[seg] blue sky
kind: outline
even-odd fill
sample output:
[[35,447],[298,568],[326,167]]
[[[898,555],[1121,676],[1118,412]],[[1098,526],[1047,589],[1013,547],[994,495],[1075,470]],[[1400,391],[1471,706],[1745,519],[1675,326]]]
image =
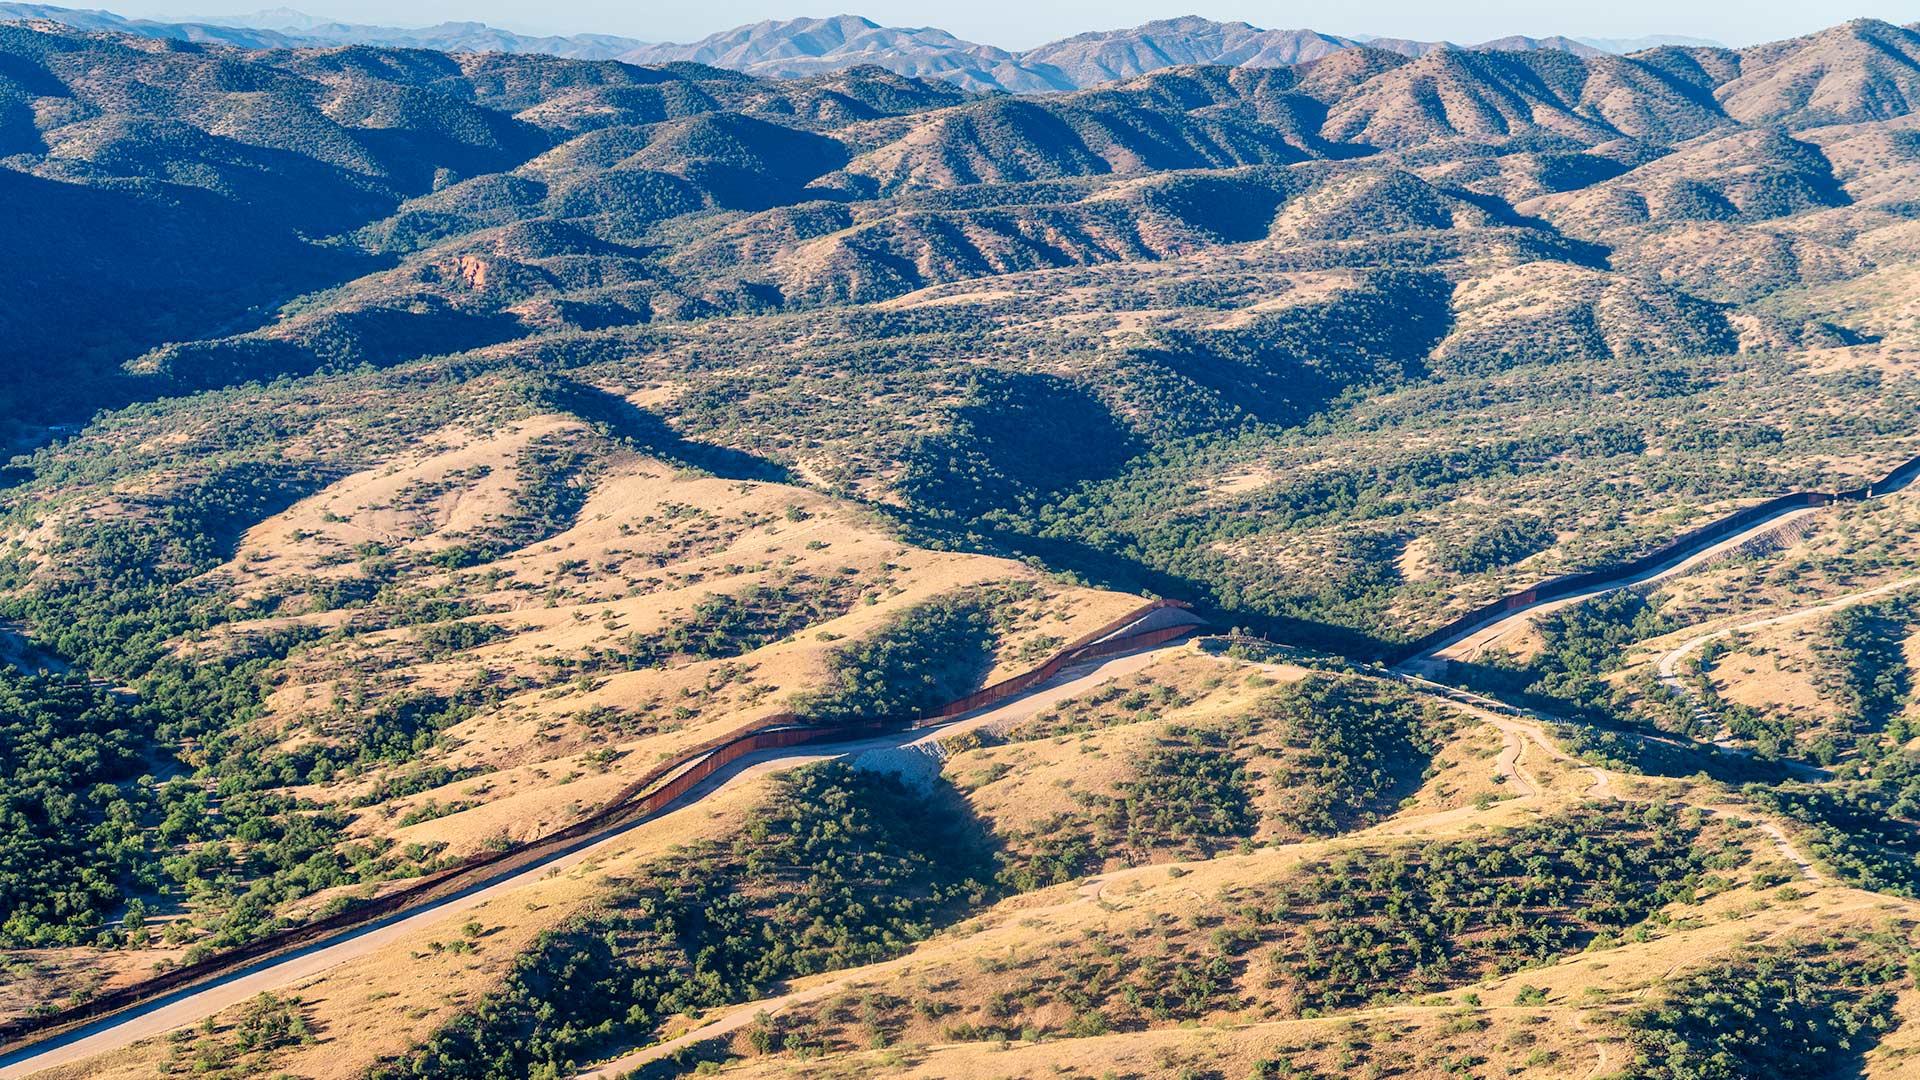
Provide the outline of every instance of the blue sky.
[[1485,0],[1338,0],[1334,2],[1275,3],[1252,0],[1057,0],[969,0],[965,3],[837,0],[676,0],[449,0],[53,0],[71,6],[96,6],[131,15],[187,14],[244,13],[275,2],[348,21],[408,26],[471,19],[519,30],[550,32],[599,31],[659,41],[684,41],[739,24],[765,19],[852,12],[889,25],[937,26],[966,38],[1016,50],[1086,30],[1123,27],[1183,13],[1281,28],[1305,27],[1337,34],[1390,36],[1470,42],[1511,34],[1629,37],[1658,33],[1694,35],[1737,45],[1798,35],[1857,16],[1872,16],[1902,23],[1920,22],[1920,0],[1864,0],[1839,9],[1803,0]]

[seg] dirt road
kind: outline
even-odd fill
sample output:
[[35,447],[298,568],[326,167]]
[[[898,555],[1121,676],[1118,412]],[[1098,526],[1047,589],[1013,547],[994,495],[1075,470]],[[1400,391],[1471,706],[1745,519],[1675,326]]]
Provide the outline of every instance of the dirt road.
[[1399,665],[1400,669],[1420,674],[1434,674],[1448,660],[1472,661],[1513,633],[1523,630],[1537,615],[1623,588],[1657,582],[1686,572],[1816,512],[1819,508],[1802,507],[1787,510],[1759,521],[1704,550],[1687,557],[1566,596],[1519,608],[1497,621],[1445,642],[1422,654],[1407,659]]
[[896,752],[927,754],[926,761],[938,761],[929,751],[939,740],[976,728],[1015,723],[1108,680],[1149,666],[1175,643],[1078,664],[1028,693],[943,725],[865,741],[764,752],[742,758],[658,814],[629,823],[579,849],[524,868],[501,880],[368,926],[304,950],[270,959],[215,982],[186,989],[0,1057],[0,1080],[10,1080],[114,1050],[187,1026],[266,991],[275,990],[380,950],[422,926],[453,919],[489,901],[607,852],[624,834],[643,823],[686,811],[711,793],[763,773],[836,758],[874,758],[873,765],[893,771],[898,767]]
[[1755,616],[1691,637],[1661,655],[1657,665],[1658,678],[1672,687],[1685,690],[1684,681],[1678,675],[1679,666],[1687,657],[1709,642],[1735,633],[1787,623],[1840,610],[1919,586],[1920,576],[1913,576],[1775,615]]

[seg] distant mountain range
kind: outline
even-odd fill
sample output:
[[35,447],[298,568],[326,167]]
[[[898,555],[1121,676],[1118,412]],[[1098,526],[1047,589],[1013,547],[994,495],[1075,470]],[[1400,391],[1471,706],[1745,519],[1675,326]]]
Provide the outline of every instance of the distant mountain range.
[[83,30],[105,31],[260,49],[361,45],[398,48],[420,48],[448,52],[544,54],[574,59],[613,59],[645,44],[637,39],[597,34],[557,36],[527,36],[476,22],[450,22],[424,28],[403,28],[334,22],[282,7],[249,15],[192,17],[165,21],[127,18],[108,11],[72,9],[29,3],[0,3],[0,20],[47,20]]
[[1262,29],[1243,22],[1223,23],[1193,16],[1155,21],[1129,29],[1088,32],[1019,52],[967,41],[940,29],[888,27],[853,15],[768,21],[720,32],[691,43],[652,43],[611,35],[529,36],[474,22],[451,22],[418,29],[339,23],[281,7],[240,16],[185,17],[177,20],[130,19],[110,12],[0,2],[0,19],[43,19],[86,30],[100,30],[252,48],[330,47],[348,45],[430,49],[447,52],[537,53],[575,59],[615,59],[638,64],[693,62],[770,77],[803,77],[872,64],[903,75],[940,79],[969,90],[1027,93],[1077,90],[1173,66],[1193,64],[1270,67],[1302,63],[1362,45],[1414,58],[1447,47],[1494,51],[1562,51],[1585,57],[1671,45],[1715,45],[1707,40],[1666,36],[1634,40],[1511,36],[1469,46],[1394,38],[1344,37],[1307,30]]

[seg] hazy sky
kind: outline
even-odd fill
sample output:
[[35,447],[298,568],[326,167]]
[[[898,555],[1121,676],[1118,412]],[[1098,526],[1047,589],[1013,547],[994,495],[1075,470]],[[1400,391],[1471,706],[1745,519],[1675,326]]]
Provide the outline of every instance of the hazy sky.
[[1306,27],[1327,32],[1472,42],[1510,34],[1627,37],[1658,33],[1702,36],[1735,45],[1793,36],[1862,15],[1903,23],[1920,22],[1920,0],[1848,0],[1839,8],[1814,0],[1501,0],[1329,0],[1286,4],[1248,0],[970,0],[964,3],[893,0],[637,0],[325,0],[51,0],[64,6],[104,8],[129,15],[237,14],[281,4],[346,21],[412,26],[452,20],[477,20],[513,29],[546,32],[608,32],[658,41],[686,41],[739,24],[767,19],[852,12],[888,25],[937,26],[969,39],[1017,49],[1087,30],[1126,27],[1157,18],[1189,14],[1274,28]]

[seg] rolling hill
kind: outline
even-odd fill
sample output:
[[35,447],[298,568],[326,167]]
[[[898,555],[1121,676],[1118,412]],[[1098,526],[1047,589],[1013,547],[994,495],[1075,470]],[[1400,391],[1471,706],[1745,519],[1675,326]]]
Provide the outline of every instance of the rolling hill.
[[[21,1032],[445,888],[445,908],[406,907],[369,934],[262,961],[261,983],[189,986],[168,1013],[105,1020],[102,1039],[0,1057],[0,1075],[420,1077],[799,1075],[1902,1077],[1919,1051],[1916,494],[1884,476],[1920,455],[1920,147],[1907,79],[1920,31],[1870,20],[1744,50],[1673,42],[1624,56],[1545,39],[1438,48],[1179,20],[1012,53],[849,18],[770,24],[646,59],[344,42],[283,14],[266,49],[133,27],[79,28],[37,16],[0,25],[0,439],[0,1031]],[[1637,587],[1526,607],[1541,583],[1603,569],[1762,504],[1780,513]],[[1506,613],[1484,639],[1421,652],[1420,639],[1489,604]]]
[[[541,36],[519,34],[471,21],[407,28],[338,23],[285,9],[177,22],[127,18],[105,11],[12,2],[0,4],[0,19],[42,19],[89,31],[106,31],[256,49],[361,45],[456,52],[538,54],[585,60],[617,59],[641,65],[693,62],[769,77],[802,78],[873,64],[902,75],[945,81],[972,92],[1038,93],[1082,89],[1164,68],[1198,64],[1267,67],[1292,65],[1362,45],[1415,57],[1457,47],[1451,43],[1388,38],[1346,38],[1305,30],[1273,30],[1191,17],[1153,21],[1133,28],[1085,33],[1018,52],[966,41],[935,27],[889,27],[855,15],[765,21],[722,31],[690,43],[653,43],[604,34]],[[1564,51],[1585,57],[1636,51],[1641,41],[1600,42],[1556,36],[1541,38],[1513,35],[1469,47],[1489,51]],[[1709,45],[1694,39],[1650,39],[1645,44]]]

